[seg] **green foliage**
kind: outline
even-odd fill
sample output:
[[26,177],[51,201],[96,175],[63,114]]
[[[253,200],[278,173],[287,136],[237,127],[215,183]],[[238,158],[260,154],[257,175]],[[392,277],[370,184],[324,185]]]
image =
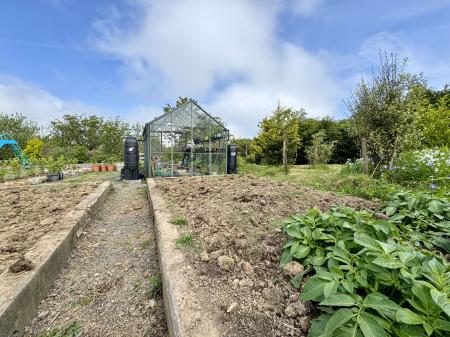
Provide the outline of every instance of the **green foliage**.
[[159,275],[152,275],[149,279],[149,290],[148,292],[151,298],[155,298],[161,295],[162,293],[162,289],[163,285],[162,283],[162,279],[161,275],[157,274]]
[[36,122],[27,120],[27,116],[18,113],[9,115],[0,112],[0,133],[8,133],[14,137],[14,139],[18,141],[20,147],[24,148],[28,141],[33,138],[37,137],[39,132],[41,129]]
[[[408,226],[420,228],[418,218],[410,217],[410,223],[402,223],[399,216],[405,209],[386,209],[394,204],[405,206],[395,198],[406,197],[397,195],[386,204],[385,212],[392,217],[385,220],[369,211],[356,211],[351,208],[338,207],[331,209],[330,213],[323,213],[317,209],[310,210],[303,216],[293,216],[283,222],[283,230],[290,238],[283,248],[281,267],[293,259],[301,261],[305,267],[305,271],[294,277],[291,282],[295,287],[299,287],[304,275],[314,272],[304,286],[301,296],[303,300],[317,301],[323,313],[312,325],[308,336],[362,336],[366,337],[383,336],[448,336],[450,329],[450,266],[447,261],[431,250],[422,250],[415,246],[412,237],[414,231],[407,230]],[[435,225],[443,220],[439,218],[448,209],[439,206],[430,195],[425,203],[417,202],[415,210],[409,210],[411,214],[427,212],[428,221]]]
[[306,153],[308,160],[309,164],[314,166],[326,164],[330,160],[334,147],[334,142],[330,142],[326,143],[325,138],[326,135],[325,130],[321,130],[312,136],[312,145],[306,148]]
[[15,179],[19,179],[21,176],[21,172],[22,168],[20,160],[18,158],[14,158],[8,161],[9,165],[12,169],[13,174]]
[[440,198],[424,193],[412,193],[400,191],[390,195],[384,206],[384,213],[389,217],[392,222],[396,223],[404,236],[409,242],[413,246],[431,250],[441,250],[445,253],[450,253],[450,202],[444,198]]
[[64,156],[60,156],[60,157],[56,159],[51,156],[44,160],[44,166],[48,171],[49,174],[54,174],[61,173],[63,169],[66,164],[66,160]]
[[342,120],[336,121],[328,117],[320,119],[304,118],[300,121],[300,128],[299,132],[302,142],[297,152],[296,164],[307,164],[308,162],[306,154],[306,149],[312,145],[313,135],[322,130],[326,131],[325,142],[335,143],[335,147],[329,162],[334,164],[337,163],[344,163],[349,159],[354,160],[359,157],[359,150],[356,137],[349,130],[349,120]]
[[192,235],[193,234],[186,233],[182,235],[177,239],[176,238],[175,243],[177,247],[185,248],[189,248],[193,247],[194,243],[194,239]]
[[40,337],[78,337],[81,330],[81,328],[77,322],[72,322],[69,326],[65,328],[53,329],[49,331],[42,332],[37,336]]
[[424,182],[433,183],[435,188],[442,184],[448,186],[450,178],[450,152],[448,148],[439,148],[435,149],[428,149],[417,151],[408,151],[401,154],[394,162],[392,166],[384,166],[382,169],[383,175],[390,181],[412,185]]
[[420,139],[417,135],[417,107],[420,106],[422,100],[420,95],[412,95],[413,89],[420,86],[425,88],[425,81],[421,76],[411,75],[405,71],[406,61],[399,62],[396,56],[386,54],[380,57],[380,62],[369,83],[363,80],[359,83],[351,98],[346,102],[351,114],[351,121],[354,132],[360,139],[365,138],[372,158],[377,163],[392,163],[397,154],[408,148],[413,148],[419,145]]
[[90,116],[76,115],[65,114],[62,120],[55,120],[50,122],[52,138],[61,146],[65,147],[70,146],[84,146],[91,150],[99,147],[100,145],[101,127],[103,123],[103,119],[94,115]]
[[[104,121],[102,118],[96,116],[70,115],[65,115],[62,120],[55,120],[51,122],[51,142],[46,150],[48,156],[52,156],[56,157],[62,154],[71,159],[75,159],[79,162],[84,162],[88,160],[106,161],[110,157],[122,158],[123,152],[123,139],[131,132],[128,124],[117,118]],[[133,126],[133,132],[141,132],[142,125],[138,123]]]
[[100,141],[102,153],[107,157],[114,156],[122,158],[123,154],[123,141],[126,136],[129,132],[128,124],[118,119],[110,120],[103,123],[101,127],[101,135],[99,139]]
[[42,152],[44,144],[44,143],[41,139],[37,138],[31,138],[27,143],[24,149],[24,152],[31,161],[33,161],[42,157]]
[[175,218],[169,221],[172,224],[179,226],[186,226],[187,224],[187,220],[184,218],[178,217],[176,218]]
[[445,92],[434,104],[426,99],[418,113],[419,124],[422,132],[424,143],[431,147],[450,146],[450,127],[449,123],[450,117],[450,92],[446,89]]
[[351,160],[347,160],[347,161],[340,171],[340,174],[344,176],[351,175],[363,174],[364,172],[364,161],[361,157],[360,159],[356,159],[353,163]]
[[5,181],[5,177],[8,171],[7,161],[0,161],[0,183],[3,183]]
[[300,145],[301,141],[299,134],[300,119],[304,114],[304,110],[296,111],[292,108],[287,108],[278,106],[270,117],[264,118],[259,124],[260,130],[251,145],[251,160],[257,163],[276,164],[281,164],[283,156],[283,141],[285,138],[287,145],[287,158],[290,163],[295,163],[297,149]]

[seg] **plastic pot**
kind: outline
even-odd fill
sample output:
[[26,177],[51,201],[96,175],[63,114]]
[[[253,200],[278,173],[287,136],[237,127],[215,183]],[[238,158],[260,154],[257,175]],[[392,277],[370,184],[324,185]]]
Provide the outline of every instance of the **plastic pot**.
[[58,173],[54,173],[56,174],[47,174],[47,182],[55,182],[59,180],[60,180],[60,174]]

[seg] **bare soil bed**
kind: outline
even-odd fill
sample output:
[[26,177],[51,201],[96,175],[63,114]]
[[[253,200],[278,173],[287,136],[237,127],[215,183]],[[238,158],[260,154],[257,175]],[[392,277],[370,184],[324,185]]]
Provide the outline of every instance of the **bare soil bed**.
[[23,264],[22,257],[40,238],[50,231],[56,231],[61,224],[60,220],[86,196],[93,192],[100,183],[68,184],[58,183],[35,186],[28,185],[4,187],[0,189],[0,274],[7,272],[10,267],[17,262],[16,267],[10,270],[18,272],[32,267]]
[[187,219],[187,225],[179,221],[181,233],[194,235],[194,243],[189,247],[185,247],[188,260],[196,274],[192,287],[192,294],[206,293],[208,297],[200,300],[208,311],[217,313],[217,321],[222,336],[302,336],[307,334],[311,320],[317,314],[313,305],[299,300],[299,292],[289,284],[291,270],[280,271],[279,264],[281,248],[287,239],[281,231],[282,219],[290,215],[301,214],[313,206],[325,211],[334,205],[346,205],[359,209],[376,207],[373,202],[353,197],[340,197],[333,193],[320,191],[290,183],[279,183],[266,179],[249,176],[224,176],[222,177],[201,177],[166,179],[157,180],[157,187],[165,199],[174,218]]

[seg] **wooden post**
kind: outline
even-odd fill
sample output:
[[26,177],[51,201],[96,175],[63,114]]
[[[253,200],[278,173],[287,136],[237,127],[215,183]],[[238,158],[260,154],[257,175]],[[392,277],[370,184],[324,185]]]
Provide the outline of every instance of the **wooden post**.
[[287,155],[287,140],[285,135],[283,138],[283,167],[284,173],[286,176],[288,172]]
[[368,161],[367,147],[367,143],[365,138],[363,138],[362,141],[362,154],[364,162],[364,174],[368,175],[369,174]]

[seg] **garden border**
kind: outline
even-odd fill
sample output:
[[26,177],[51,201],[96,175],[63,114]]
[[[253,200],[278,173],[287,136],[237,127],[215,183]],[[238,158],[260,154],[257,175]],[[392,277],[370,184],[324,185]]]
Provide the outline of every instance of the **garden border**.
[[193,273],[185,259],[183,251],[176,247],[175,241],[179,236],[176,226],[169,222],[171,215],[166,210],[166,204],[159,192],[155,189],[156,184],[154,179],[147,178],[147,190],[151,214],[156,235],[158,256],[163,285],[163,296],[167,322],[170,337],[202,337],[206,336],[215,337],[219,336],[218,330],[216,324],[209,317],[206,313],[199,312],[199,307],[193,303],[192,299],[188,297],[189,289],[189,280]]
[[74,248],[83,228],[92,216],[97,213],[99,209],[103,204],[112,186],[111,182],[107,181],[100,184],[95,191],[86,197],[61,220],[63,227],[59,231],[46,234],[39,242],[26,253],[25,257],[34,263],[35,267],[32,271],[16,274],[5,272],[0,277],[0,285],[6,290],[0,299],[0,336],[14,336],[22,331],[26,325],[36,314],[40,301],[45,295]]

